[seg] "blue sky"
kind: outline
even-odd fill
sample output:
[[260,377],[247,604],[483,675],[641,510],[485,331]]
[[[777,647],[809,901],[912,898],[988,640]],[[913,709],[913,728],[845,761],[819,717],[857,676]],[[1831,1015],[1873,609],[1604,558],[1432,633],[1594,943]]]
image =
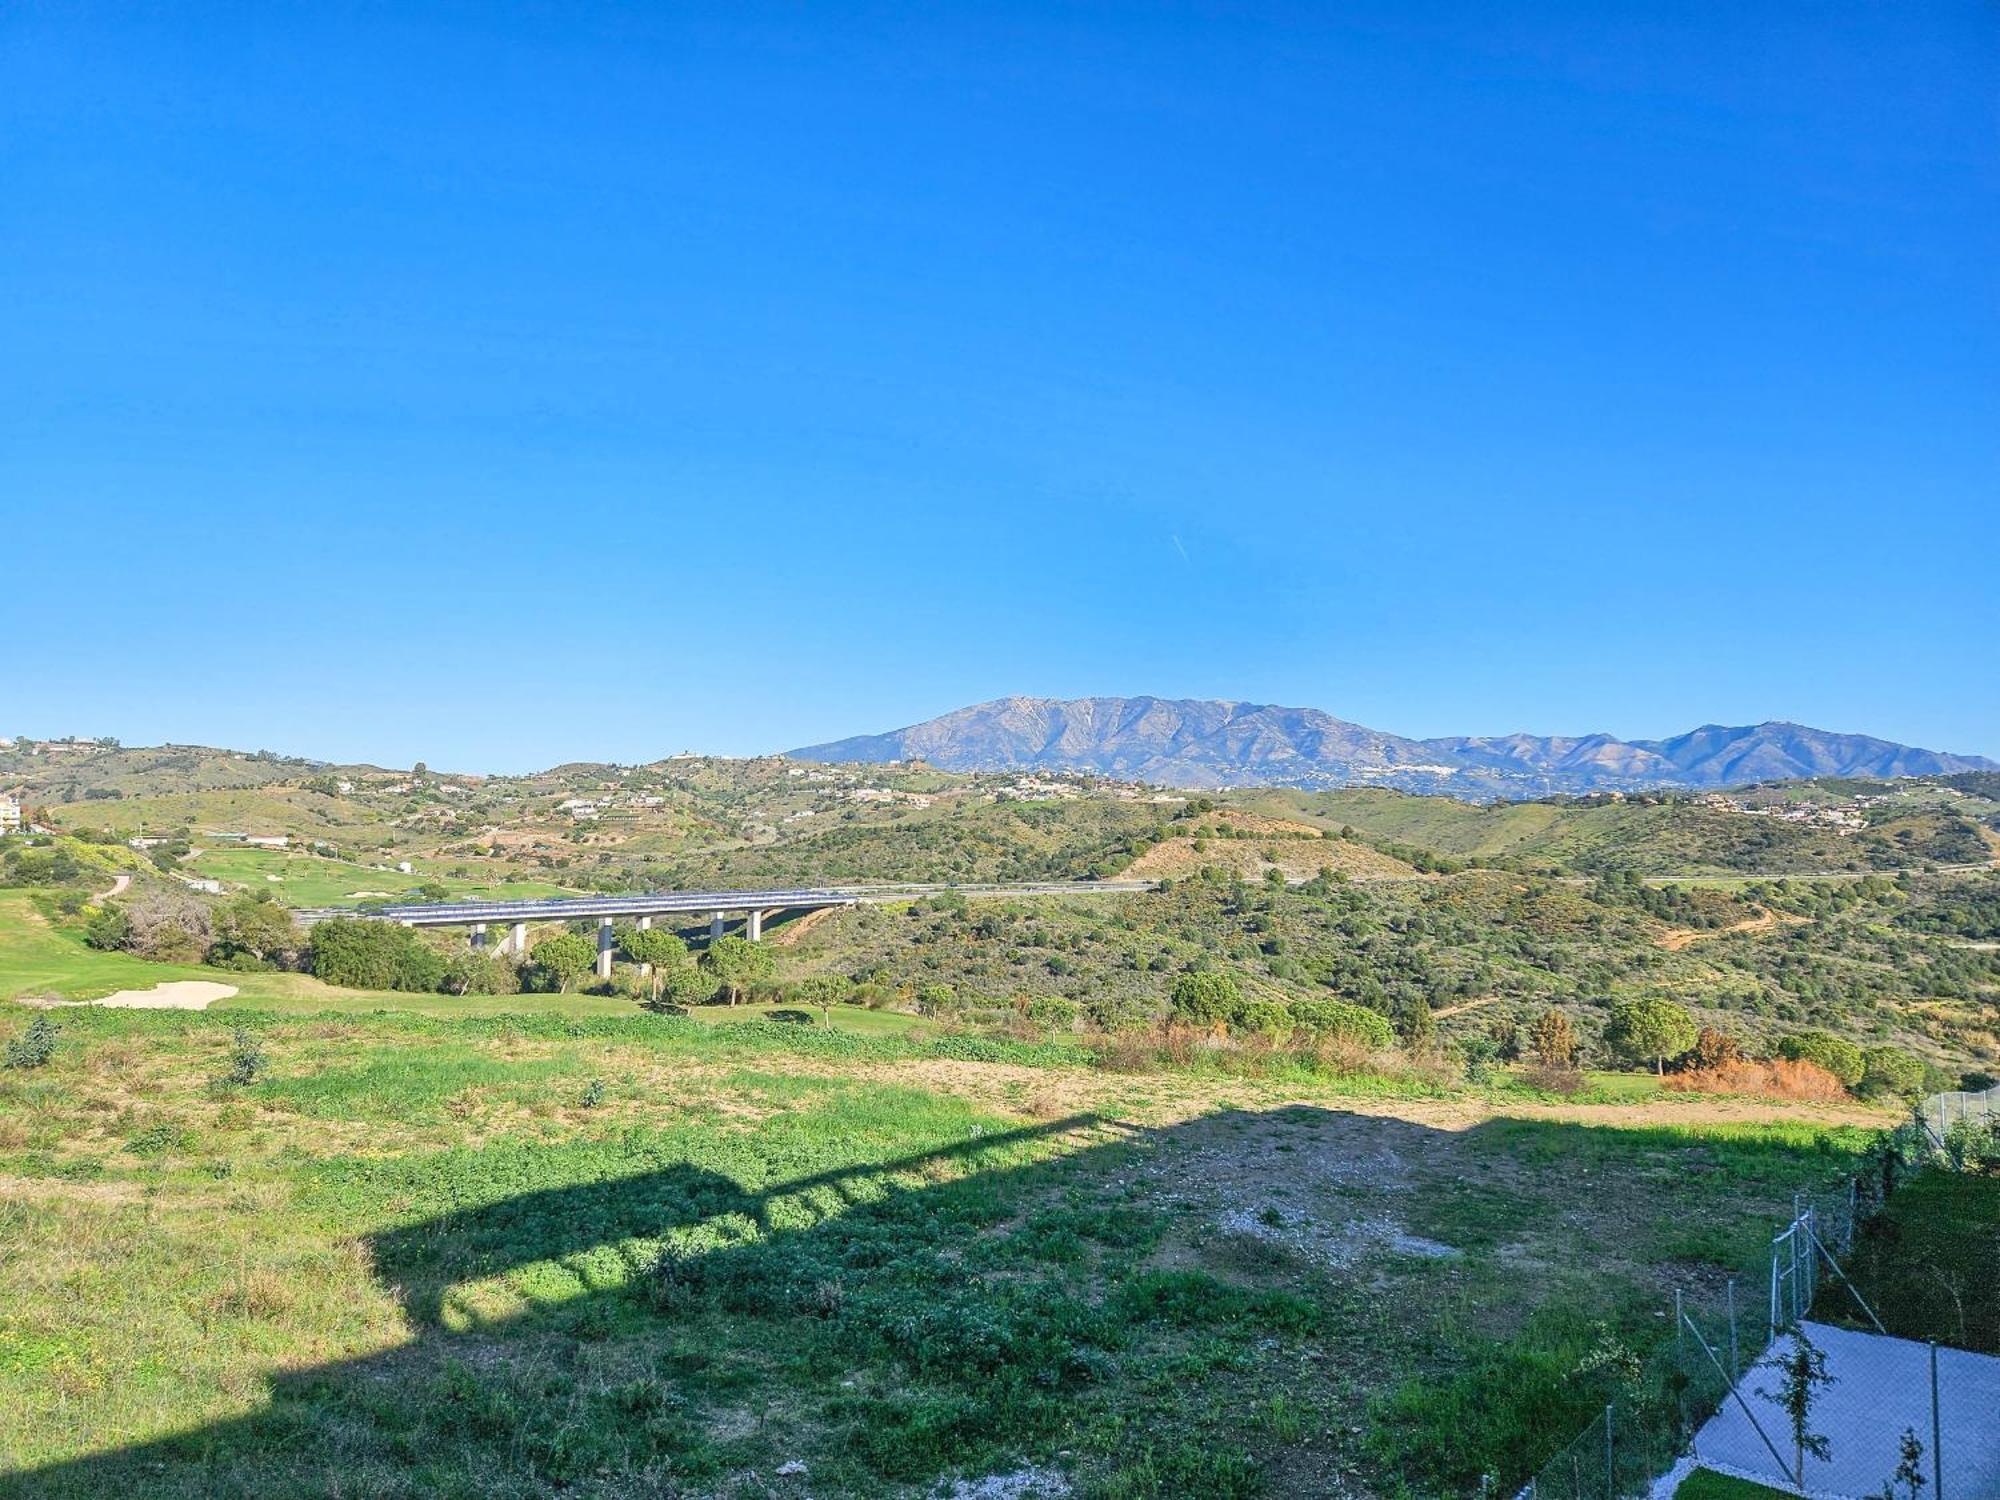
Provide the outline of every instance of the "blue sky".
[[478,769],[773,748],[894,726],[994,695],[1146,692],[1308,704],[1397,733],[1608,731],[1634,737],[1775,717],[2000,755],[2000,10],[1981,4],[1089,5],[75,5],[28,2],[0,11],[0,584],[4,733],[90,732]]

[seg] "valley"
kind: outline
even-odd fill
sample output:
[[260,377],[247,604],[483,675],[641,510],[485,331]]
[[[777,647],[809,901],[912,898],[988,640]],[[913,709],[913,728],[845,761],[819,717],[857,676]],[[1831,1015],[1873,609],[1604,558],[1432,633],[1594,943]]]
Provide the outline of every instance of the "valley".
[[[304,762],[240,751],[79,743],[0,751],[30,829],[0,842],[0,1216],[11,1249],[0,1268],[0,1496],[300,1494],[337,1469],[356,1494],[1055,1497],[1448,1496],[1523,1482],[1609,1401],[1634,1401],[1664,1305],[1748,1274],[1797,1193],[1839,1192],[1920,1093],[1989,1084],[2000,1058],[2000,878],[1989,864],[1997,788],[1982,774],[1476,804],[1379,788],[1183,790],[1087,775],[695,758],[490,777]],[[409,929],[369,918],[385,906],[674,890],[895,884],[926,888],[712,929],[704,912],[608,928],[609,978],[591,971],[597,923],[529,922],[524,954],[468,947],[467,928]],[[187,986],[199,1009],[104,1009],[93,1000]]]

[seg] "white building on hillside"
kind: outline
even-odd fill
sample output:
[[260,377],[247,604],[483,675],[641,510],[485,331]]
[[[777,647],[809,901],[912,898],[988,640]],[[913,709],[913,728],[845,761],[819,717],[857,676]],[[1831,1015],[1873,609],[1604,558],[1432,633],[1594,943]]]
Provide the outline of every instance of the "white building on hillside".
[[0,833],[19,832],[22,826],[22,812],[21,805],[17,798],[11,795],[0,795]]

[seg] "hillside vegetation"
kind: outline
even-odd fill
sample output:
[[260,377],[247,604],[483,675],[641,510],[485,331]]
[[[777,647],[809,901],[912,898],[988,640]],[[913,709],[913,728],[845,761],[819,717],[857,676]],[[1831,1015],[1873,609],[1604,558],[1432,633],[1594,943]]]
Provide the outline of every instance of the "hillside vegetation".
[[[1473,807],[1378,792],[1179,795],[1095,780],[690,759],[498,779],[88,745],[11,754],[37,832],[0,839],[0,1000],[0,1100],[0,1496],[784,1496],[1068,1495],[1090,1500],[1337,1493],[1378,1500],[1515,1488],[1608,1402],[1625,1402],[1675,1286],[1712,1290],[1765,1246],[1795,1193],[1837,1182],[1912,1095],[2000,1068],[2000,875],[1942,859],[1996,807],[1984,783],[1787,784],[1712,802],[1645,800]],[[770,920],[765,938],[617,926],[611,979],[592,975],[590,930],[535,923],[524,962],[367,915],[383,899],[798,881],[1081,879],[1126,874],[1156,885],[1062,896],[931,893]],[[198,979],[210,1011],[99,1010],[90,1000]],[[1931,1284],[1892,1256],[1869,1271],[1915,1300]],[[298,905],[352,908],[307,930]]]

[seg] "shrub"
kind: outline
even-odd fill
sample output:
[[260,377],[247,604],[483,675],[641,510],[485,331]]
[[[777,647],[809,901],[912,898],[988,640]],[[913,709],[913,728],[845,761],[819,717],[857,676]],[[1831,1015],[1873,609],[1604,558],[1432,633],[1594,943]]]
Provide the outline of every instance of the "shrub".
[[130,921],[124,909],[115,903],[107,903],[86,923],[85,940],[89,946],[108,951],[124,950],[130,942]]
[[1858,1091],[1868,1097],[1891,1096],[1901,1098],[1916,1098],[1924,1092],[1926,1068],[1921,1060],[1900,1048],[1884,1045],[1865,1049],[1863,1073]]
[[255,1034],[244,1028],[239,1027],[232,1030],[232,1046],[230,1066],[222,1080],[225,1084],[238,1087],[246,1087],[257,1082],[268,1069],[268,1058],[261,1048]]
[[198,963],[207,955],[214,939],[210,908],[194,897],[176,892],[153,892],[136,899],[126,909],[127,932],[123,948],[153,960]]
[[1561,1010],[1549,1009],[1537,1020],[1530,1033],[1530,1051],[1542,1070],[1561,1072],[1574,1070],[1579,1050],[1579,1043],[1568,1017]]
[[1174,1019],[1187,1025],[1206,1026],[1228,1024],[1242,1001],[1241,993],[1233,977],[1225,973],[1200,972],[1182,975],[1174,984],[1170,999]]
[[21,1036],[10,1041],[5,1048],[4,1065],[10,1069],[32,1069],[44,1066],[51,1060],[61,1028],[45,1015],[35,1017]]
[[1814,1062],[1779,1058],[1763,1062],[1740,1058],[1711,1069],[1691,1069],[1668,1075],[1663,1082],[1667,1089],[1690,1092],[1744,1094],[1806,1101],[1835,1102],[1846,1098],[1846,1090],[1838,1079]]
[[916,992],[916,1003],[919,1014],[932,1017],[949,1014],[957,1008],[958,996],[951,986],[939,982],[922,985]]
[[1805,1031],[1783,1038],[1778,1045],[1779,1057],[1789,1060],[1811,1062],[1850,1088],[1861,1082],[1866,1069],[1866,1062],[1861,1049],[1853,1043],[1822,1031]]
[[1290,1009],[1293,1025],[1298,1030],[1316,1038],[1345,1038],[1372,1049],[1385,1050],[1394,1044],[1394,1033],[1387,1019],[1378,1013],[1357,1005],[1330,999],[1302,999],[1291,1002]]
[[516,993],[520,987],[520,977],[515,965],[505,958],[475,950],[465,950],[450,956],[445,962],[439,988],[446,993],[463,996],[476,994],[487,995]]
[[437,990],[445,977],[444,957],[423,943],[414,931],[392,922],[363,918],[334,918],[319,923],[312,929],[307,949],[310,971],[327,983],[353,988],[410,991]]
[[1573,1067],[1554,1066],[1537,1061],[1524,1069],[1521,1076],[1528,1086],[1538,1091],[1563,1095],[1571,1095],[1581,1092],[1587,1083],[1583,1075]]
[[1078,1002],[1059,996],[1038,996],[1029,998],[1021,1009],[1025,1018],[1036,1025],[1065,1030],[1073,1028],[1081,1016],[1083,1008]]
[[1245,999],[1239,1001],[1229,1021],[1232,1030],[1245,1035],[1272,1038],[1280,1037],[1289,1032],[1292,1024],[1291,1012],[1286,1005],[1271,1001]]
[[1743,1059],[1742,1047],[1736,1038],[1713,1027],[1703,1027],[1699,1032],[1694,1045],[1675,1065],[1682,1070],[1711,1070],[1735,1064]]

